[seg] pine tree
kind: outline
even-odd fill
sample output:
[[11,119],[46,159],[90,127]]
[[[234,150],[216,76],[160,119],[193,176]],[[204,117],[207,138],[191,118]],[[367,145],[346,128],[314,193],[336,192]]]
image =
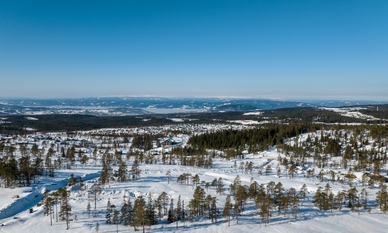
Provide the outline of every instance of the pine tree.
[[376,194],[376,201],[378,204],[380,208],[380,209],[384,214],[387,213],[388,209],[388,196],[387,187],[386,185],[382,185],[380,189]]
[[146,204],[142,196],[140,196],[135,200],[134,207],[134,213],[132,219],[132,224],[135,230],[139,229],[138,228],[138,227],[142,227],[143,231],[143,233],[145,232],[145,226],[148,225],[149,220],[147,218]]
[[208,214],[209,219],[211,219],[211,208],[212,202],[214,198],[215,197],[212,197],[209,193],[204,200],[203,207],[203,212]]
[[167,178],[168,180],[168,184],[169,184],[171,177],[171,172],[169,169],[166,173]]
[[141,172],[139,167],[139,163],[138,159],[135,159],[132,166],[131,171],[132,175],[132,179],[139,179],[140,177],[140,172]]
[[332,213],[332,209],[333,211],[335,201],[333,200],[335,200],[334,195],[331,191],[328,196],[328,209],[329,207]]
[[60,197],[58,190],[57,192],[52,193],[52,195],[55,205],[56,218],[56,222],[58,222],[58,213],[59,215],[58,210],[58,204]]
[[315,206],[316,206],[321,210],[322,210],[323,202],[323,198],[322,189],[323,188],[319,187],[316,192],[313,198],[313,202]]
[[260,214],[263,224],[264,222],[265,226],[269,223],[270,215],[271,217],[272,204],[272,200],[270,196],[268,195],[267,194],[261,206],[261,209]]
[[[306,197],[309,192],[308,191],[306,184],[303,184],[303,185],[300,190],[300,194],[299,192],[300,198],[302,198],[304,201]],[[302,204],[303,206],[303,201]]]
[[87,211],[90,219],[91,207],[90,202],[88,202],[87,207]]
[[167,213],[167,207],[168,197],[167,193],[163,191],[159,196],[157,202],[158,200],[158,202],[160,206],[163,210],[163,215],[166,215]]
[[246,189],[245,186],[238,186],[236,193],[234,197],[236,205],[238,206],[240,211],[242,211],[244,210],[244,206],[248,198],[248,194]]
[[271,194],[271,196],[274,192],[274,189],[275,185],[276,185],[274,181],[270,181],[267,185],[266,190],[267,188],[267,194]]
[[200,181],[199,175],[197,174],[192,178],[192,182],[194,186],[198,185]]
[[258,183],[255,181],[253,181],[249,187],[248,192],[248,196],[251,198],[255,198],[257,196],[259,187]]
[[223,212],[223,216],[226,220],[227,218],[228,224],[228,228],[230,225],[230,218],[232,207],[234,205],[232,205],[230,196],[228,195],[226,198],[226,200]]
[[43,197],[44,209],[44,215],[49,216],[50,218],[50,225],[52,225],[52,221],[53,207],[53,199],[54,198],[50,197],[49,192],[50,191],[46,190]]
[[297,220],[298,213],[298,209],[299,199],[297,195],[293,196],[295,197],[292,197],[291,202],[291,208],[292,214],[295,220],[296,218]]
[[233,206],[233,216],[236,220],[238,225],[238,221],[240,214],[241,216],[241,209],[238,203],[236,202]]
[[322,209],[326,210],[331,209],[333,208],[334,196],[331,191],[331,188],[328,182],[325,187],[324,194],[325,192],[325,199],[324,208]]
[[147,213],[148,223],[149,225],[153,225],[157,223],[157,220],[155,212],[155,205],[153,205],[153,201],[151,195],[151,193],[149,193],[148,198],[146,211]]
[[119,220],[119,211],[115,210],[113,214],[113,219],[112,220],[115,225],[116,223],[117,233],[118,233],[118,225],[120,221]]
[[89,159],[89,157],[85,154],[84,154],[81,159],[80,162],[84,167]]
[[232,195],[236,195],[235,194],[239,186],[241,186],[241,177],[240,179],[239,175],[237,175],[234,180],[233,184],[230,185],[230,192]]
[[220,195],[223,193],[223,180],[220,176],[220,178],[218,178],[217,185],[216,193]]
[[105,185],[109,183],[109,168],[108,166],[104,164],[102,170],[100,177],[101,185]]
[[58,191],[60,195],[61,199],[61,207],[59,215],[61,221],[66,221],[66,229],[68,230],[70,227],[70,216],[72,215],[71,210],[72,212],[72,208],[70,204],[69,203],[69,198],[68,191],[64,189],[60,188]]
[[337,207],[339,210],[340,211],[341,211],[344,197],[346,195],[343,192],[339,191],[338,191],[337,195],[335,197]]
[[204,205],[205,197],[205,191],[199,186],[197,186],[193,195],[193,199],[189,202],[190,211],[190,215],[193,216],[202,216],[203,214]]
[[358,192],[356,188],[355,187],[350,189],[347,192],[347,197],[349,201],[348,205],[351,209],[352,205],[353,207],[355,203],[355,199],[358,198],[357,192]]
[[260,185],[258,192],[255,199],[255,204],[257,209],[261,208],[262,205],[265,199],[266,195],[264,185]]
[[364,209],[367,209],[368,205],[367,203],[368,201],[368,197],[367,199],[368,194],[365,188],[363,188],[361,192],[361,197],[363,201],[363,205]]
[[97,222],[95,226],[95,229],[97,233],[99,230],[99,222]]
[[100,183],[97,183],[93,184],[90,190],[91,193],[94,197],[94,210],[96,210],[97,197],[101,192],[102,190],[101,185]]

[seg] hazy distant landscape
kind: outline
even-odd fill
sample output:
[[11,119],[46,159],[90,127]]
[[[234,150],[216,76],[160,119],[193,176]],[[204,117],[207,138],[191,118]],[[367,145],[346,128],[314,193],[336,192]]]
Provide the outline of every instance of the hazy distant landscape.
[[56,114],[76,114],[102,116],[119,116],[164,113],[207,112],[222,112],[245,111],[263,110],[298,107],[336,107],[383,104],[388,102],[382,101],[359,101],[311,100],[296,101],[286,100],[276,100],[245,98],[183,98],[149,97],[97,97],[95,98],[57,99],[45,99],[15,98],[0,99],[0,115],[33,115]]

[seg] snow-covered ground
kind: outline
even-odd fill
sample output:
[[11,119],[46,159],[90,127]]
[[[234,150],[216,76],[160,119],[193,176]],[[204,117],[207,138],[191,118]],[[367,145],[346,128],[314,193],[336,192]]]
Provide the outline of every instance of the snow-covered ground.
[[[95,232],[96,222],[100,225],[99,232],[116,232],[116,224],[105,224],[105,211],[108,200],[120,210],[124,197],[130,197],[133,202],[137,196],[141,195],[146,198],[150,193],[154,200],[164,191],[176,202],[180,195],[186,206],[193,197],[195,187],[191,185],[181,185],[176,182],[178,177],[183,173],[198,174],[206,193],[217,198],[217,207],[222,212],[226,198],[229,193],[229,188],[238,174],[243,185],[250,185],[253,180],[265,185],[272,181],[276,183],[281,182],[285,189],[294,188],[298,191],[305,183],[309,191],[308,197],[300,203],[297,219],[292,219],[289,214],[285,217],[274,210],[269,224],[265,226],[261,222],[259,211],[255,207],[254,200],[250,199],[238,222],[233,219],[229,228],[221,213],[218,217],[217,223],[213,224],[207,217],[202,217],[191,222],[186,220],[177,223],[168,224],[166,215],[157,224],[146,228],[146,232],[241,232],[293,232],[297,233],[306,232],[347,232],[351,233],[360,232],[387,232],[388,226],[388,217],[376,208],[375,198],[378,188],[368,189],[368,204],[372,206],[370,213],[366,210],[352,212],[348,207],[341,210],[325,211],[318,210],[311,201],[314,194],[318,187],[324,188],[327,183],[331,186],[331,190],[335,195],[338,191],[347,190],[351,187],[347,183],[331,182],[326,175],[322,183],[318,178],[307,178],[304,170],[300,168],[292,179],[285,172],[285,167],[278,162],[278,158],[287,156],[279,152],[274,147],[266,151],[253,154],[244,153],[244,158],[233,159],[229,161],[218,156],[213,159],[213,166],[207,169],[176,164],[140,164],[141,173],[140,179],[123,182],[111,181],[98,196],[96,212],[96,217],[89,217],[86,208],[89,201],[94,208],[92,199],[88,194],[90,187],[97,181],[101,171],[101,165],[99,161],[89,160],[84,168],[79,163],[71,169],[63,169],[56,171],[54,178],[42,177],[29,187],[9,189],[0,188],[0,232],[35,232],[39,233],[52,232],[66,232],[66,223],[54,220],[51,227],[49,217],[44,215],[43,206],[37,206],[42,197],[45,190],[55,191],[59,188],[65,187],[69,180],[70,174],[81,178],[85,183],[85,189],[73,188],[71,192],[70,204],[72,208],[72,219],[69,232]],[[88,139],[90,133],[119,134],[124,132],[140,133],[164,131],[162,128],[112,129],[97,130],[81,133],[78,139]],[[210,183],[217,178],[223,178],[224,191],[221,195],[216,193],[215,187],[205,188],[204,183]],[[197,125],[192,128],[194,133],[219,130],[221,126],[209,125]],[[182,146],[188,141],[188,135],[181,134],[171,137]],[[296,142],[300,143],[306,141],[308,134],[301,134],[298,139],[290,138],[287,143],[291,145]],[[361,179],[361,173],[354,173],[357,177],[352,183],[360,192],[362,188]],[[118,225],[119,232],[135,232],[133,227]],[[248,162],[253,162],[254,168],[252,172],[247,172],[241,167]],[[332,168],[337,173],[347,173],[346,169]],[[264,171],[268,165],[273,169],[267,176]],[[171,147],[153,149],[157,151],[170,151]],[[170,170],[172,180],[169,183],[166,174]],[[310,138],[319,137],[321,133],[310,134]],[[225,126],[225,129],[236,127],[244,128],[244,126]],[[281,169],[280,176],[277,176],[276,167]],[[51,136],[65,136],[52,132]],[[122,146],[129,147],[130,143],[123,143]],[[128,167],[134,162],[130,158]],[[161,155],[155,155],[159,160]],[[28,210],[33,208],[33,214]],[[114,166],[114,171],[119,168]],[[329,167],[322,170],[328,171]],[[260,176],[259,170],[263,171]]]
[[[70,203],[73,207],[73,214],[70,232],[95,232],[95,223],[100,222],[100,232],[115,232],[117,226],[105,224],[105,211],[108,198],[118,209],[122,206],[124,196],[128,196],[133,200],[140,195],[147,196],[150,192],[154,200],[164,191],[176,201],[181,194],[183,201],[187,204],[192,197],[194,190],[193,185],[180,185],[176,183],[176,178],[183,173],[198,174],[201,180],[210,182],[215,178],[222,178],[226,187],[233,182],[234,178],[239,175],[243,184],[249,185],[252,178],[260,184],[266,184],[271,181],[282,183],[286,189],[293,187],[299,189],[304,183],[312,193],[316,190],[318,186],[324,187],[326,182],[321,183],[316,179],[306,179],[302,173],[291,179],[283,175],[279,178],[272,174],[267,176],[263,175],[242,173],[239,168],[232,168],[234,161],[226,161],[222,159],[216,160],[212,169],[195,168],[177,165],[141,165],[142,173],[139,180],[120,183],[114,182],[107,186],[99,196],[97,204],[98,217],[89,218],[86,209],[88,198],[87,190],[83,191],[72,191]],[[353,213],[349,210],[342,211],[334,210],[333,213],[316,209],[311,203],[311,196],[306,200],[301,207],[297,220],[292,220],[288,217],[277,216],[276,211],[268,227],[262,224],[257,210],[250,206],[240,217],[238,225],[233,219],[230,228],[224,219],[219,218],[217,224],[212,224],[206,217],[192,222],[179,222],[177,230],[175,223],[168,225],[165,219],[161,221],[156,225],[146,228],[146,232],[288,232],[347,232],[351,233],[358,232],[385,232],[388,227],[388,217],[375,209],[368,213],[362,210],[360,214]],[[0,232],[61,232],[66,230],[65,222],[54,222],[51,227],[49,217],[43,215],[43,207],[36,207],[37,201],[29,200],[27,195],[19,196],[19,200],[25,200],[33,203],[25,205],[13,205],[13,208],[17,209],[19,213],[0,220],[4,226],[0,227]],[[248,156],[244,159],[237,160],[237,164],[242,161],[250,161],[259,166],[265,164],[269,161],[274,168],[277,164],[276,158],[279,154],[275,151],[271,151]],[[228,191],[221,195],[216,194],[214,188],[210,187],[206,193],[217,197],[218,207],[222,208]],[[119,232],[134,232],[133,227],[119,225]],[[49,183],[45,188],[51,188],[63,187],[66,182],[60,181],[55,183],[55,187]],[[344,188],[341,184],[331,184],[334,193]],[[170,170],[173,178],[169,185],[165,173]],[[6,195],[8,199],[23,188],[12,190]],[[85,173],[96,174],[92,169],[84,169]],[[7,200],[1,197],[1,203],[4,207]],[[93,184],[91,179],[90,183],[86,183],[88,189]],[[83,172],[71,170],[79,176]],[[33,208],[34,212],[30,214],[28,208]],[[77,222],[73,219],[77,214]],[[92,174],[89,178],[95,178]]]

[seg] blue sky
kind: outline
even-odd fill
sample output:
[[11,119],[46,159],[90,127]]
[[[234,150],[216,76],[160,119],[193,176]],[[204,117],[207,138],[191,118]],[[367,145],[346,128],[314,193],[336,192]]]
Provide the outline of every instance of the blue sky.
[[225,96],[288,99],[384,100],[388,100],[388,1],[327,0],[323,1],[258,1],[218,1],[214,0],[176,1],[147,0],[131,1],[33,1],[1,0],[0,8],[0,97],[23,97],[44,98],[140,95],[186,97]]

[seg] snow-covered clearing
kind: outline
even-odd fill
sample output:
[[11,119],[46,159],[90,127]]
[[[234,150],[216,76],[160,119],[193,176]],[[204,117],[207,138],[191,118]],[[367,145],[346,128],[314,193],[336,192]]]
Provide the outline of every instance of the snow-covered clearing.
[[257,115],[258,116],[263,114],[264,113],[259,111],[255,111],[253,112],[249,112],[242,114],[245,115]]
[[237,123],[245,125],[250,125],[259,124],[259,123],[258,121],[250,120],[235,120],[231,121],[228,121],[232,123]]
[[352,108],[320,108],[322,109],[331,111],[336,112],[343,116],[355,118],[365,119],[372,120],[381,120],[378,118],[376,118],[370,115],[364,114],[358,111],[359,110],[366,109],[364,108],[358,107],[354,107]]

